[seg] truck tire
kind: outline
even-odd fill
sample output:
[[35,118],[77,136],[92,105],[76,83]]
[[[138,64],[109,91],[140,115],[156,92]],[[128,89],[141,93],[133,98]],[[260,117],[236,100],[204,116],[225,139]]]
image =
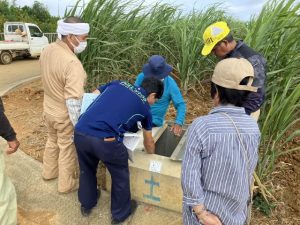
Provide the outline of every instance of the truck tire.
[[5,64],[10,64],[12,61],[12,56],[9,52],[5,51],[3,51],[2,53],[1,51],[0,59],[2,64],[7,65]]

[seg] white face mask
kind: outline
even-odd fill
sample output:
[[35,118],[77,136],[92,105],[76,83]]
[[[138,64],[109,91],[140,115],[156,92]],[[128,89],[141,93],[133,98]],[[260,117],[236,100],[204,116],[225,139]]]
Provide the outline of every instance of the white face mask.
[[81,53],[82,52],[86,49],[87,45],[87,41],[82,42],[78,40],[76,36],[75,37],[79,44],[78,46],[73,45],[72,41],[71,43],[74,49],[74,53],[77,54]]

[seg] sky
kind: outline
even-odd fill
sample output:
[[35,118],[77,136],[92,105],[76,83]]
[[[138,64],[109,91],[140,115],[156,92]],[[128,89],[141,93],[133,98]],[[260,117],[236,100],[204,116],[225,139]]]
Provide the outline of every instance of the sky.
[[[200,10],[204,9],[210,5],[216,3],[222,2],[222,7],[227,13],[227,14],[237,18],[238,19],[245,21],[249,20],[252,15],[257,15],[261,10],[263,6],[268,0],[222,0],[224,1],[216,0],[161,0],[159,1],[163,3],[167,3],[173,5],[179,5],[181,9],[185,12],[189,12],[193,9]],[[69,10],[76,1],[77,0],[37,0],[44,4],[49,10],[51,15],[56,16],[58,15],[63,16],[66,8],[66,6]],[[31,6],[35,0],[16,0],[16,4],[20,6],[26,5]],[[144,0],[146,5],[156,4],[159,0]],[[87,3],[89,0],[82,1]]]

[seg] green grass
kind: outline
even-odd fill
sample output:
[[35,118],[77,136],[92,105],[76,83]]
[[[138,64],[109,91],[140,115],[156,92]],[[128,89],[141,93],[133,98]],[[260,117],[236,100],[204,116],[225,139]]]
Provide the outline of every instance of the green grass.
[[[173,67],[179,81],[179,85],[183,88],[184,92],[194,88],[194,84],[199,84],[204,78],[208,78],[211,73],[214,63],[212,58],[205,59],[200,54],[202,46],[202,33],[206,26],[217,20],[226,19],[235,23],[232,19],[225,14],[223,10],[219,9],[215,6],[212,6],[205,11],[193,12],[187,15],[182,13],[177,7],[166,4],[157,4],[151,7],[145,7],[143,4],[132,6],[137,3],[135,1],[105,0],[92,0],[86,7],[81,16],[86,21],[91,25],[91,29],[90,36],[97,39],[90,40],[87,50],[79,56],[82,61],[88,74],[88,80],[89,88],[110,80],[121,78],[133,81],[151,55],[156,54],[163,55]],[[76,8],[66,13],[66,15],[72,15],[76,13]],[[236,22],[241,27],[243,23]]]
[[299,14],[300,3],[296,3],[295,0],[287,1],[271,1],[265,5],[258,18],[253,18],[249,24],[249,31],[245,40],[255,49],[261,52],[268,61],[269,71],[267,75],[267,99],[264,105],[261,116],[259,121],[262,135],[261,146],[261,153],[257,170],[259,177],[263,180],[267,180],[275,167],[275,164],[278,157],[288,152],[296,151],[300,149],[299,147],[292,148],[287,151],[283,151],[285,145],[297,136],[299,136],[299,127],[295,130],[295,124],[299,121],[300,97],[300,40],[299,36],[300,32],[300,23]]
[[254,207],[260,211],[265,215],[270,215],[272,209],[273,209],[277,206],[274,204],[266,202],[264,198],[261,194],[256,194],[258,195],[254,196],[253,201],[253,207]]

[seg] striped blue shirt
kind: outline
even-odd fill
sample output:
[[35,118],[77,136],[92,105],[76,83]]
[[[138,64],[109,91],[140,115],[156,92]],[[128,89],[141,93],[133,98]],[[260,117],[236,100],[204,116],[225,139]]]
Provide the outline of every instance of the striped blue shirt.
[[[209,211],[218,216],[223,225],[244,225],[247,214],[247,201],[249,197],[249,177],[251,179],[258,160],[258,148],[260,140],[260,132],[256,121],[246,114],[244,108],[236,107],[229,105],[216,107],[206,116],[199,117],[193,122],[188,131],[187,143],[184,156],[182,167],[183,211],[183,220],[185,225],[201,224],[192,213],[192,208],[194,205],[203,204]],[[238,128],[247,151],[247,155],[249,160],[249,168],[245,156],[245,152],[241,144],[234,126],[229,118],[221,113],[227,113],[233,120]]]

